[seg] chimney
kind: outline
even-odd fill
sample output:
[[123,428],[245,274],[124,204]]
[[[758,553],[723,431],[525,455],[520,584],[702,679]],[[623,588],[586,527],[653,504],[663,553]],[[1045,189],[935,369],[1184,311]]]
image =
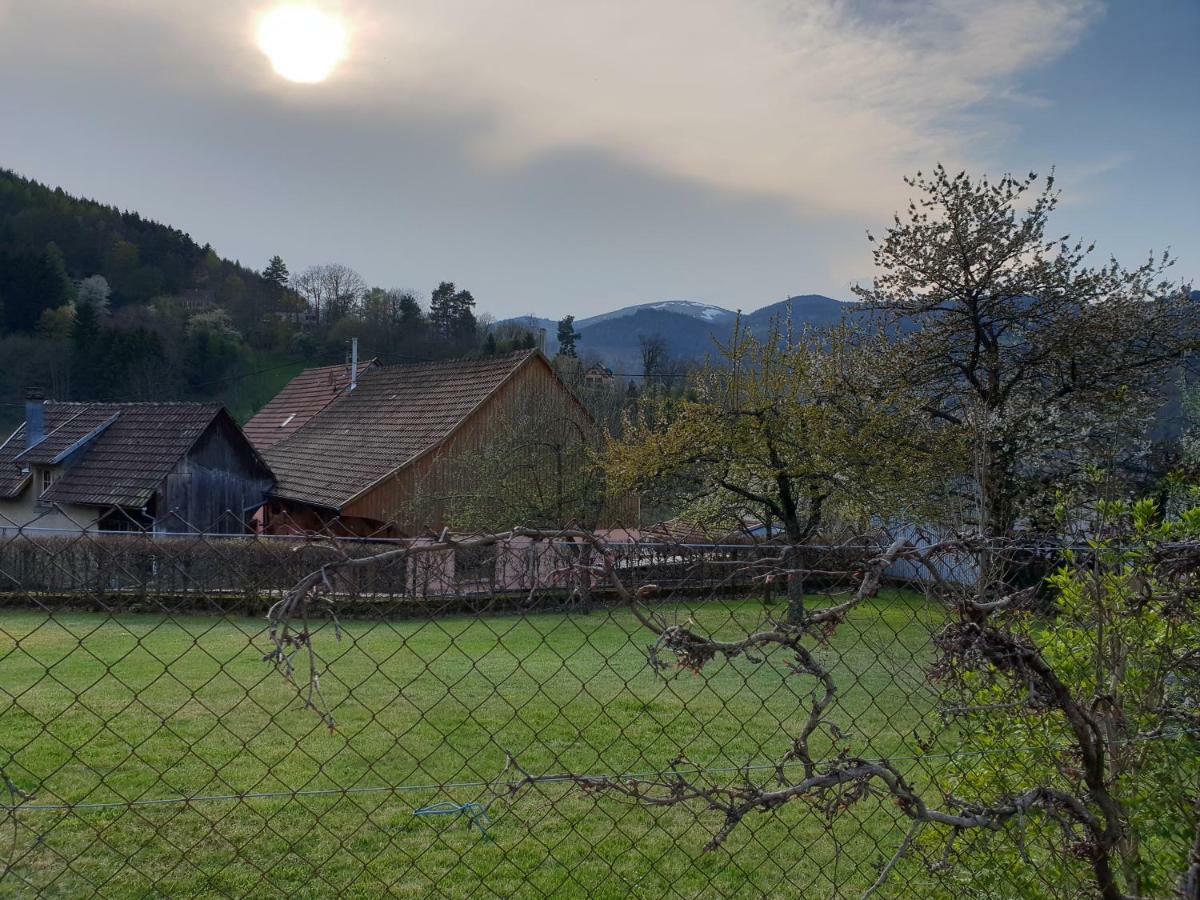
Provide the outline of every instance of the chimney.
[[29,390],[26,395],[25,424],[25,448],[29,449],[41,442],[45,436],[44,405],[44,398],[41,392],[36,390]]
[[543,328],[538,328],[537,333],[537,348],[542,354],[546,354],[546,347],[547,329]]
[[351,343],[351,362],[350,381],[348,391],[351,392],[356,388],[357,382],[358,356],[358,337],[353,337]]

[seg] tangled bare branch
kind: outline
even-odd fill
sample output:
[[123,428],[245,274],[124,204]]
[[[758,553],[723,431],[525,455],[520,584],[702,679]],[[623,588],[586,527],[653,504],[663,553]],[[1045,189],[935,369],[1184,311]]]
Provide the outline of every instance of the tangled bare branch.
[[[750,778],[734,783],[714,783],[683,757],[672,761],[665,773],[640,777],[572,774],[531,775],[510,755],[506,767],[519,773],[518,779],[504,783],[499,795],[513,801],[535,784],[566,783],[587,794],[610,796],[651,808],[690,806],[720,815],[721,821],[705,848],[720,848],[745,818],[798,802],[830,821],[865,800],[888,801],[913,823],[866,893],[875,894],[929,825],[948,829],[947,852],[958,836],[970,830],[996,831],[1034,814],[1056,825],[1075,854],[1090,863],[1100,895],[1111,900],[1125,897],[1114,871],[1116,849],[1127,833],[1127,815],[1112,791],[1103,710],[1078,698],[1033,642],[1005,622],[1033,610],[1037,587],[1004,591],[990,597],[945,581],[937,558],[980,549],[968,538],[918,546],[901,537],[881,548],[857,543],[858,557],[834,575],[853,576],[853,588],[842,602],[806,609],[798,620],[775,621],[738,639],[718,639],[691,621],[670,621],[651,601],[665,591],[653,583],[637,585],[617,549],[602,536],[581,530],[557,531],[518,528],[499,534],[458,537],[445,533],[363,558],[342,557],[309,574],[269,610],[270,651],[266,656],[295,685],[297,653],[308,655],[308,681],[298,686],[305,706],[317,712],[332,729],[334,721],[320,689],[320,660],[312,643],[311,616],[332,615],[336,632],[334,585],[342,571],[421,556],[505,543],[520,537],[538,541],[568,540],[588,551],[567,555],[568,584],[605,586],[654,638],[648,657],[656,672],[687,671],[699,674],[716,661],[761,663],[779,651],[789,655],[786,674],[813,680],[815,688],[785,753],[775,761],[773,783]],[[1070,752],[1077,761],[1083,789],[1077,793],[1048,782],[1036,783],[984,802],[968,801],[945,791],[931,804],[889,759],[871,759],[848,752],[840,726],[829,717],[839,693],[836,678],[815,652],[866,601],[876,595],[886,572],[901,560],[930,573],[931,593],[941,596],[953,618],[934,638],[941,662],[928,674],[935,679],[954,679],[966,672],[992,672],[1018,689],[1019,699],[987,708],[1017,708],[1060,714],[1070,734]],[[759,582],[772,577],[817,577],[821,567],[797,573],[794,554],[786,551],[775,557],[716,562],[722,584],[739,572]],[[1194,560],[1194,547],[1159,547],[1157,564],[1162,571],[1184,572]],[[832,758],[814,751],[814,737],[828,733],[838,750]],[[1191,890],[1200,870],[1200,862],[1181,879],[1181,891]],[[1187,670],[1192,648],[1171,663],[1180,671]],[[970,713],[984,706],[957,708]]]

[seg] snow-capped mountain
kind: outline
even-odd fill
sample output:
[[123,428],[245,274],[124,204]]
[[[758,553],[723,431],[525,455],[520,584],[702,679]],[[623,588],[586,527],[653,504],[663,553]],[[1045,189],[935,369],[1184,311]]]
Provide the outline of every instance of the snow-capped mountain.
[[[620,373],[637,374],[641,371],[640,338],[659,335],[666,341],[669,355],[674,360],[698,360],[715,351],[715,342],[729,339],[737,313],[722,307],[692,300],[669,300],[634,305],[578,320],[574,326],[580,334],[579,351],[584,357],[596,356]],[[790,313],[793,327],[798,330],[807,325],[822,326],[835,323],[847,313],[855,310],[855,305],[818,295],[800,295],[742,315],[743,326],[761,337],[769,332],[772,320],[785,320]],[[525,327],[546,329],[546,351],[552,355],[557,351],[556,320],[520,316],[511,320]]]
[[669,300],[628,306],[609,312],[576,321],[576,327],[581,329],[607,321],[636,315],[640,310],[648,310],[678,314],[710,323],[731,321],[736,314],[725,308],[693,300]]

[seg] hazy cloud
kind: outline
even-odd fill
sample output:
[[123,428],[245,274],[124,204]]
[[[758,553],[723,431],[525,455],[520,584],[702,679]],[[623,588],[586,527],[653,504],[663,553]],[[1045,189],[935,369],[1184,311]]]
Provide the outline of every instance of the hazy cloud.
[[991,173],[1057,167],[1065,199],[1060,224],[1128,260],[1169,243],[1187,253],[1179,274],[1195,276],[1195,99],[1185,55],[1200,21],[1191,0],[1165,0],[1159,12],[1085,0],[474,0],[312,0],[348,20],[351,52],[327,83],[300,86],[280,79],[255,44],[257,18],[282,0],[0,0],[0,165],[171,223],[229,255],[259,265],[278,252],[295,268],[332,259],[354,266],[373,282],[425,289],[447,277],[469,286],[490,312],[586,315],[629,302],[685,297],[752,309],[795,292],[848,293],[847,283],[872,275],[864,227],[880,228],[908,195],[900,177],[938,161]]
[[652,0],[636,4],[562,2],[438,0],[405,4],[367,44],[365,76],[391,65],[398,89],[437,107],[477,110],[484,120],[474,146],[481,159],[495,163],[520,162],[547,150],[578,146],[597,148],[660,172],[683,176],[719,189],[743,190],[786,198],[807,208],[834,211],[878,211],[881,198],[895,198],[901,174],[935,159],[978,162],[993,122],[966,118],[982,102],[1005,93],[1013,77],[1051,59],[1077,40],[1095,8],[1082,0],[989,0],[852,6],[841,2],[784,3],[759,0]]
[[267,93],[283,101],[333,105],[403,124],[409,116],[441,116],[469,124],[463,140],[479,166],[518,166],[549,152],[583,149],[721,191],[748,192],[786,200],[810,212],[876,212],[899,199],[899,176],[935,159],[986,166],[986,143],[1005,123],[977,111],[986,101],[1004,99],[1017,76],[1049,61],[1075,43],[1098,9],[1091,0],[920,0],[855,4],[833,0],[642,0],[638,4],[567,0],[434,0],[317,2],[346,16],[353,33],[351,58],[330,83],[316,88],[281,83],[253,45],[254,18],[275,3],[132,0],[75,0],[72,15],[98,11],[153,24],[160,32],[128,66],[170,57],[169,77],[234,92]]

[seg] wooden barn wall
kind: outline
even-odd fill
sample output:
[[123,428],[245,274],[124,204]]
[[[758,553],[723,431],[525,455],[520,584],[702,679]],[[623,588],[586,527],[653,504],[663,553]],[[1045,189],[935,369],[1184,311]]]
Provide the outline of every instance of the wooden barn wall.
[[249,517],[264,501],[266,493],[273,485],[273,480],[229,422],[220,417],[215,420],[167,478],[155,498],[156,530],[167,532],[239,533],[246,530]]
[[[543,427],[575,430],[579,427],[594,430],[596,426],[580,403],[561,382],[547,364],[535,358],[521,369],[437,450],[424,456],[343,509],[344,514],[393,524],[397,533],[413,534],[445,525],[445,505],[428,499],[458,495],[472,491],[471,475],[466,466],[450,464],[454,459],[481,449],[489,439],[532,402],[547,410]],[[553,458],[547,454],[539,471],[527,477],[553,478]]]

